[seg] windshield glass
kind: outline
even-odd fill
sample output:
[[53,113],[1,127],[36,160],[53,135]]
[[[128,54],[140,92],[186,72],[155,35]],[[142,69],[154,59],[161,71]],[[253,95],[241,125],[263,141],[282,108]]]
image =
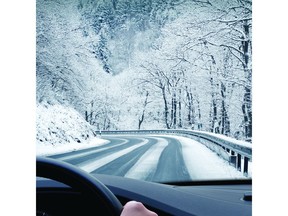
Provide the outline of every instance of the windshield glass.
[[252,179],[252,173],[252,5],[252,1],[226,0],[198,1],[126,0],[97,1],[81,0],[54,1],[37,0],[36,59],[37,98],[36,123],[37,156],[50,157],[70,163],[92,174],[105,174],[156,182],[173,182],[233,179]]

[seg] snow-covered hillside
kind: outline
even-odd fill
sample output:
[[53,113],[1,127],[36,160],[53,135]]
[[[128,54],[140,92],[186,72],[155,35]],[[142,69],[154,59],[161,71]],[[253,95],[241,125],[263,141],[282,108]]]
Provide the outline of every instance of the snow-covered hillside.
[[92,130],[92,128],[83,118],[79,113],[72,108],[64,105],[55,104],[51,105],[47,103],[37,104],[36,113],[36,147],[37,155],[40,155],[52,153],[54,154],[66,151],[69,151],[101,144],[106,142],[94,136],[97,134]]

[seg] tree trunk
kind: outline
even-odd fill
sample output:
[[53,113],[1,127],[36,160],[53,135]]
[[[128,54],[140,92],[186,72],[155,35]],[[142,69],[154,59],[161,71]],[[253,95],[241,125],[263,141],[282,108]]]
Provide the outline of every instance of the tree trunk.
[[147,90],[146,95],[146,97],[145,98],[143,110],[140,118],[138,124],[138,128],[140,131],[141,127],[141,126],[144,120],[146,107],[148,103],[148,99],[149,93]]
[[192,93],[188,91],[187,86],[186,88],[186,92],[188,104],[188,127],[192,129],[194,129],[195,123],[195,111],[193,101],[193,97]]
[[[211,95],[212,99],[210,115],[211,122],[210,131],[214,133],[219,133],[219,128],[217,124],[218,124],[217,111],[217,102],[214,90],[214,81],[212,77],[211,76],[210,81],[212,91]],[[210,75],[212,73],[211,71]]]
[[227,112],[225,98],[226,100],[226,88],[224,84],[222,82],[221,85],[221,95],[222,99],[221,108],[221,120],[220,127],[221,125],[220,132],[221,134],[228,135],[230,134],[230,124],[229,117]]
[[247,141],[251,141],[252,135],[252,115],[251,98],[251,89],[246,87],[245,89],[244,100],[242,107],[242,111],[244,116],[244,128],[245,136]]
[[179,89],[178,105],[178,119],[179,119],[178,123],[179,121],[178,126],[180,128],[182,128],[182,113],[181,115],[182,110],[181,97],[181,89]]
[[162,86],[161,91],[162,89],[162,95],[164,103],[164,114],[165,122],[167,129],[170,129],[170,126],[168,121],[168,117],[169,113],[167,101],[166,97],[165,86]]
[[89,122],[88,115],[88,111],[86,109],[85,114],[85,119],[88,123]]
[[199,100],[195,101],[197,102],[198,116],[198,123],[197,124],[198,130],[202,130],[202,122],[201,115],[200,104]]
[[250,40],[248,39],[250,34],[249,29],[249,25],[247,21],[244,21],[243,28],[244,28],[245,36],[247,38],[243,38],[242,44],[243,50],[244,55],[243,56],[244,64],[243,65],[246,76],[247,82],[245,89],[243,101],[242,110],[244,118],[244,128],[245,136],[247,141],[251,141],[252,135],[252,93],[251,89],[252,83],[252,71],[253,70],[249,69],[249,64],[251,60],[249,57],[249,50]]
[[176,93],[174,89],[173,91],[172,97],[171,110],[171,128],[172,128],[176,129],[177,119],[176,120],[177,116],[177,106]]

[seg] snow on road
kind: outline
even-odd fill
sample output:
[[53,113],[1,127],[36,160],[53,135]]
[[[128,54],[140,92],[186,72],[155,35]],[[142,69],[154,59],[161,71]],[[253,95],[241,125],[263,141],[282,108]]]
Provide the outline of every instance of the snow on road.
[[[141,157],[129,171],[125,175],[125,177],[140,179],[145,179],[151,172],[155,171],[161,155],[163,151],[168,144],[168,142],[165,137],[173,138],[179,140],[182,146],[183,157],[189,174],[193,180],[231,179],[245,178],[242,172],[237,171],[234,167],[230,166],[228,161],[226,161],[218,156],[215,152],[213,152],[204,145],[192,139],[179,136],[165,135],[151,135],[146,137],[152,137],[158,140],[157,144],[154,145],[145,153]],[[37,145],[37,155],[49,155],[56,154],[88,148],[103,145],[108,143],[110,141],[96,138],[86,143],[78,143],[60,144],[56,146],[48,145]],[[149,139],[143,138],[142,142],[102,158],[84,162],[77,165],[82,169],[91,172],[124,155],[148,143]],[[81,156],[84,156],[90,153],[81,153],[71,156],[66,156],[60,159],[64,160]],[[129,141],[124,138],[119,138],[123,141],[117,145],[123,145]],[[252,172],[248,170],[248,177],[252,177]],[[103,150],[103,148],[100,150],[93,150],[98,152]],[[105,149],[112,148],[107,146]]]
[[226,161],[210,150],[204,145],[200,143],[195,140],[183,137],[178,136],[177,139],[181,142],[183,155],[188,171],[192,179],[203,180],[221,179],[242,178],[244,177],[242,173],[236,170],[234,167],[230,166],[228,161]]
[[37,143],[36,146],[36,155],[39,156],[46,156],[64,153],[79,150],[94,147],[103,145],[109,143],[109,142],[110,141],[99,138],[96,137],[92,139],[84,143],[85,142],[81,143],[74,142],[62,144],[57,144],[53,145],[44,143]]
[[127,148],[120,151],[116,152],[112,154],[107,157],[104,157],[100,159],[96,159],[92,161],[90,160],[81,164],[78,165],[80,168],[88,172],[91,172],[99,168],[116,159],[134,150],[135,149],[140,147],[148,143],[150,141],[146,139],[142,139],[144,140],[140,143]]
[[149,150],[145,152],[137,162],[125,175],[125,177],[138,179],[145,180],[148,175],[156,170],[159,159],[164,148],[168,145],[168,141],[162,138],[155,138],[159,141],[156,144],[152,146]]
[[[122,142],[116,145],[105,147],[100,149],[90,150],[85,152],[79,153],[74,154],[61,157],[60,157],[57,159],[64,160],[70,160],[72,159],[84,157],[89,155],[92,154],[100,152],[106,150],[113,148],[117,146],[119,146],[127,144],[129,141],[125,139],[122,139],[121,138]],[[97,146],[99,146],[98,144]]]

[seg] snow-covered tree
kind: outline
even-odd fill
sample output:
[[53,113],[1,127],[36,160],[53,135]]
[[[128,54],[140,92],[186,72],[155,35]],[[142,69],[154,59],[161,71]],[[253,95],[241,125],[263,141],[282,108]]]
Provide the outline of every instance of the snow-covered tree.
[[248,141],[252,136],[252,43],[251,0],[211,0],[207,1],[181,0],[172,1],[154,0],[127,0],[95,1],[83,0],[53,1],[37,0],[37,101],[69,105],[75,109],[92,125],[101,130],[115,129],[166,128],[188,128],[215,132],[231,136],[242,134]]

